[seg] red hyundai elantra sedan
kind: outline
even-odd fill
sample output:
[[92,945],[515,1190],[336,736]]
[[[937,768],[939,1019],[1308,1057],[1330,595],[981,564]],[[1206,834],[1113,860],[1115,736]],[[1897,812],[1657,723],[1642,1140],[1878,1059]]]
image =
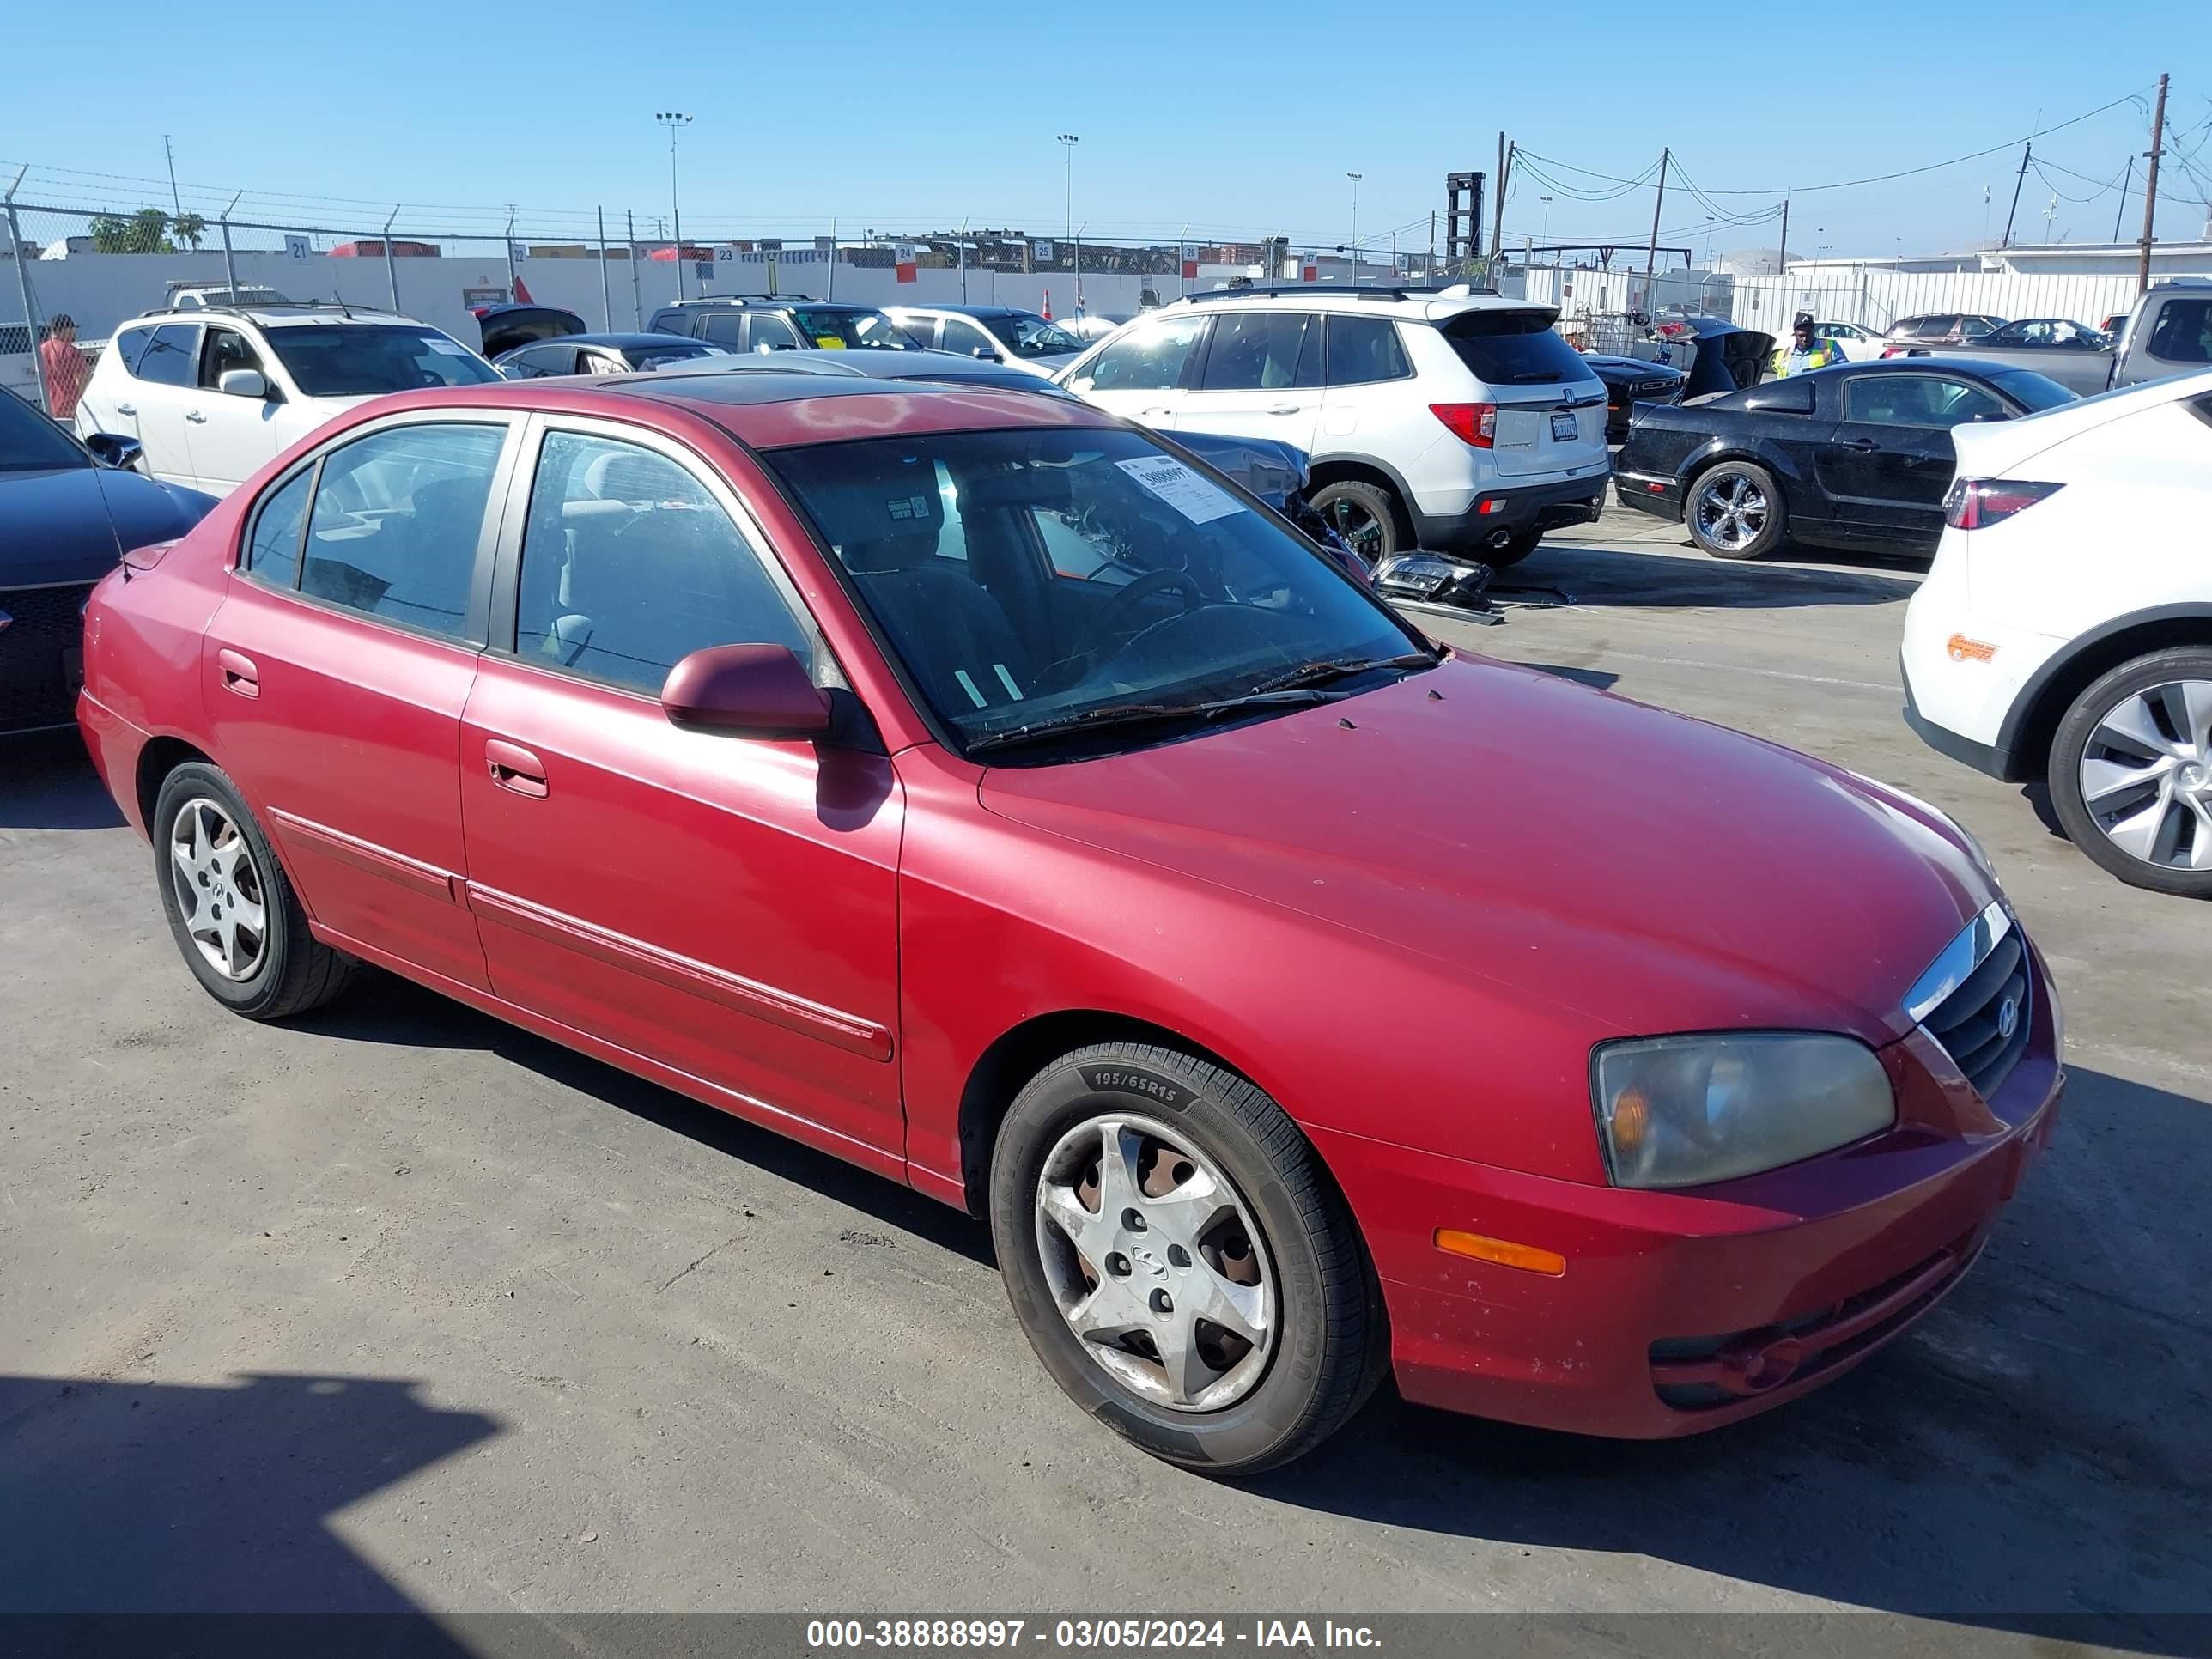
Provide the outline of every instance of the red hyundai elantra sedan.
[[1973,842],[1925,804],[1771,744],[1524,670],[1438,651],[1250,496],[1144,431],[1064,399],[854,380],[680,374],[415,392],[362,405],[263,471],[181,541],[133,553],[89,602],[81,723],[110,790],[152,842],[159,897],[188,969],[233,1012],[272,1020],[325,1002],[363,960],[988,1217],[1015,1310],[1047,1369],[1080,1405],[1156,1455],[1224,1473],[1280,1464],[1342,1425],[1388,1368],[1415,1401],[1587,1433],[1656,1437],[1721,1425],[1832,1379],[1930,1309],[1970,1267],[2051,1124],[2061,1083],[2057,1001]]

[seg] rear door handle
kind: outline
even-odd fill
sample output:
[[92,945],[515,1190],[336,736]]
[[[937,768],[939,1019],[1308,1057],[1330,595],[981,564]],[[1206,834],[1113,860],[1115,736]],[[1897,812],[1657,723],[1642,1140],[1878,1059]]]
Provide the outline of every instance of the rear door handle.
[[1276,416],[1287,416],[1301,412],[1301,406],[1295,404],[1280,404],[1269,408],[1266,412]]
[[1876,442],[1869,440],[1855,439],[1838,441],[1839,447],[1859,453],[1874,453],[1879,447]]
[[226,647],[218,650],[217,661],[224,689],[246,697],[254,697],[258,696],[258,668],[252,659],[235,651]]
[[490,739],[485,744],[485,755],[489,775],[495,785],[526,797],[545,798],[550,791],[544,763],[532,751],[502,740]]
[[136,416],[137,412],[134,405],[128,404],[119,404],[116,405],[118,413],[127,416]]
[[195,410],[186,411],[184,418],[187,421],[195,423],[205,423],[206,416],[200,411]]

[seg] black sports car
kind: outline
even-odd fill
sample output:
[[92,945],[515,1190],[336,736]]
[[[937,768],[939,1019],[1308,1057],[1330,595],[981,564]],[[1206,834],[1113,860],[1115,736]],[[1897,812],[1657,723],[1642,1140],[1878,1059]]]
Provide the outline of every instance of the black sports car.
[[1949,428],[1966,422],[2009,419],[2074,400],[2075,393],[2038,373],[1964,360],[1900,359],[1840,365],[1696,402],[1639,409],[1615,466],[1615,488],[1621,504],[1684,522],[1698,545],[1717,557],[1747,560],[1771,552],[1789,536],[1818,546],[1932,553],[1943,527],[1943,500],[1956,460]]
[[1626,357],[1585,353],[1583,361],[1606,387],[1607,404],[1606,438],[1608,444],[1621,444],[1627,437],[1635,406],[1639,402],[1671,402],[1679,397],[1688,375],[1682,370],[1666,364]]
[[121,471],[136,454],[137,444],[106,437],[94,440],[100,456],[15,395],[0,390],[0,736],[67,726],[74,720],[76,691],[82,675],[82,611],[92,587],[130,550],[181,536],[217,503],[211,496]]

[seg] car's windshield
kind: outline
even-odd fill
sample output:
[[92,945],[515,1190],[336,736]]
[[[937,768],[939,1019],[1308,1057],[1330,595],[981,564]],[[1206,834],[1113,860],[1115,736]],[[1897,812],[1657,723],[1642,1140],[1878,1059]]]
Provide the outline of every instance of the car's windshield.
[[427,327],[344,323],[268,329],[269,343],[303,394],[312,397],[365,396],[419,388],[494,382],[501,378],[489,364],[451,338]]
[[[1304,682],[1404,671],[1363,667],[1426,655],[1424,644],[1312,545],[1139,432],[1112,428],[1030,428],[868,440],[771,452],[763,458],[804,506],[935,714],[969,752],[1004,748],[1007,761],[1049,760],[1184,734],[1224,715],[1292,704],[1224,710],[1223,702]],[[1066,738],[1013,750],[1014,741]]]
[[0,471],[42,471],[82,468],[93,465],[92,459],[48,417],[12,393],[0,392]]
[[991,333],[1020,356],[1030,357],[1070,354],[1082,350],[1084,343],[1055,324],[1033,313],[1007,313],[981,319]]
[[2039,373],[2024,369],[1996,369],[1989,374],[1990,381],[2032,411],[2040,410],[2077,401],[2078,394],[2063,385]]
[[802,334],[817,348],[828,349],[913,349],[916,343],[896,326],[886,314],[872,309],[849,307],[794,307],[789,315]]

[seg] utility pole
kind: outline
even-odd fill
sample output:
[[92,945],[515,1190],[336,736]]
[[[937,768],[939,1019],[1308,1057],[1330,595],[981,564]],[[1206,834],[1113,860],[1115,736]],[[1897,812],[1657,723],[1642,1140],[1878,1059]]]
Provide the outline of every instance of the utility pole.
[[2138,268],[2138,295],[2148,287],[2160,165],[2165,127],[2164,117],[2169,76],[2161,73],[2152,124],[2151,147],[2148,154],[2145,209]]
[[[1506,134],[1502,131],[1498,135],[1499,154],[1497,183],[1494,196],[1491,256],[1493,262],[1502,252],[1502,228],[1504,210],[1512,161],[1518,143],[1509,143]],[[1479,235],[1479,227],[1470,227]]]
[[2022,161],[2017,175],[2006,227],[2000,248],[2008,247],[2021,186],[2032,157],[2032,141],[2024,144]]
[[1662,148],[1662,160],[1658,179],[1650,237],[1648,246],[1644,310],[1649,314],[1656,313],[1654,282],[1656,275],[1656,250],[1665,187],[1671,159],[1671,149]]
[[2124,173],[2124,180],[2118,204],[2116,207],[2115,221],[2112,236],[2112,240],[2117,244],[2124,213],[2125,200],[2132,179],[2132,164],[2135,155],[2131,153],[2127,161]]
[[1778,264],[1779,273],[1786,276],[1788,264],[1787,250],[1787,238],[1790,204],[1786,198],[1782,210]]
[[181,204],[174,174],[173,153],[170,135],[164,134],[165,156],[167,160],[169,180],[172,186],[173,207],[176,218],[182,218]]

